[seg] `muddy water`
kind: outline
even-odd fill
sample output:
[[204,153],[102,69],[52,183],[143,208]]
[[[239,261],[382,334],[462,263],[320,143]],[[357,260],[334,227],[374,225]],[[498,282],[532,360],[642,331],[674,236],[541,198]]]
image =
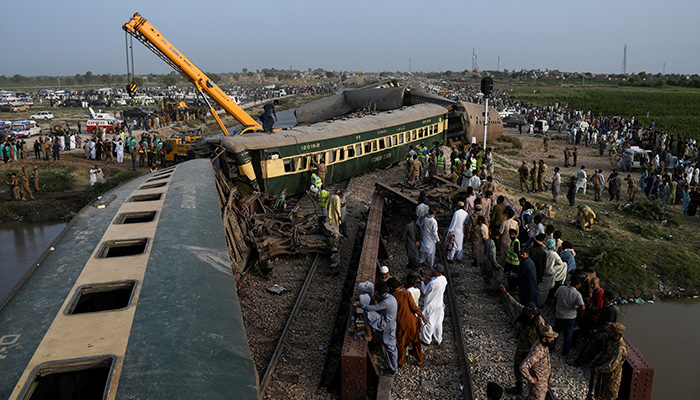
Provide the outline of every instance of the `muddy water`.
[[64,228],[67,224],[31,224],[20,222],[0,223],[0,302],[5,298],[27,271],[37,260]]
[[671,399],[679,400],[700,398],[700,381],[698,374],[700,367],[700,300],[678,300],[641,305],[631,305],[621,306],[620,321],[627,327],[626,334],[654,368],[654,380],[652,390],[652,399],[658,400]]

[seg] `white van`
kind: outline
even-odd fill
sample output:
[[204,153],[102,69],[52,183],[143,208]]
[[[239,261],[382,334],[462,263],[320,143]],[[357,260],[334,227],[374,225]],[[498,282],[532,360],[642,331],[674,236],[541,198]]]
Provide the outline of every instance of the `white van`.
[[626,172],[635,169],[641,169],[645,162],[649,163],[651,152],[650,150],[645,150],[637,146],[630,146],[622,155],[620,159],[621,170]]
[[41,134],[41,129],[34,120],[26,120],[24,121],[13,122],[11,126],[11,134],[17,137],[29,137]]
[[545,120],[536,120],[534,123],[534,132],[538,132],[545,133],[549,130],[549,125],[547,121]]

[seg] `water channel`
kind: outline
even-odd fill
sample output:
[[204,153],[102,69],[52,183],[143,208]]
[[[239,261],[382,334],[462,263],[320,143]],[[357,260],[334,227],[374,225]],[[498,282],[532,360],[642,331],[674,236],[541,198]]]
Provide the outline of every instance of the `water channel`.
[[31,224],[19,222],[0,223],[0,254],[2,258],[0,265],[0,302],[4,300],[29,269],[56,238],[66,225],[62,223],[56,224]]
[[[700,358],[695,352],[698,348],[698,340],[696,335],[700,330],[700,300],[672,300],[641,305],[632,304],[621,306],[620,321],[627,326],[626,334],[638,348],[655,369],[653,387],[653,399],[671,399],[678,400],[699,398],[700,382],[695,376],[700,369]],[[4,260],[0,264],[0,301],[5,298],[29,269],[64,228],[66,224],[30,224],[18,222],[0,224],[0,252]]]
[[619,321],[626,326],[626,334],[654,368],[654,378],[652,390],[652,399],[659,400],[669,399],[680,400],[694,400],[700,398],[700,379],[697,379],[697,374],[700,369],[700,356],[696,352],[700,348],[697,334],[700,330],[700,300],[685,299],[651,303],[640,305],[633,304],[620,306],[621,311]]

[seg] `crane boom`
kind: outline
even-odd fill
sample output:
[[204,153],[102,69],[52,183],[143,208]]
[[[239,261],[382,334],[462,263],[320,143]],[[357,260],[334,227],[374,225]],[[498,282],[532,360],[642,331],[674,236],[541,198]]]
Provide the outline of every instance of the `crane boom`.
[[[124,30],[146,46],[150,50],[193,84],[200,93],[204,92],[213,100],[222,107],[244,127],[240,134],[262,129],[261,125],[241,108],[236,102],[227,95],[209,78],[177,49],[151,24],[137,12],[133,16],[131,20],[123,25]],[[211,112],[225,135],[229,135],[227,130],[213,108],[206,99],[206,97],[202,96],[209,106]]]

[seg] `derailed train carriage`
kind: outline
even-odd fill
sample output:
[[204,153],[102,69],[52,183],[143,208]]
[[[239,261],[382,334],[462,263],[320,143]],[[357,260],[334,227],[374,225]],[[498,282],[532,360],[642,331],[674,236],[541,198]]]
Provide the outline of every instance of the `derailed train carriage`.
[[[299,125],[269,134],[260,132],[209,139],[203,146],[219,147],[219,153],[226,153],[220,162],[222,170],[244,190],[258,190],[275,195],[286,189],[287,194],[301,193],[309,188],[311,173],[322,158],[327,166],[326,183],[338,182],[375,169],[384,167],[405,159],[410,146],[424,145],[431,146],[435,141],[443,143],[482,141],[484,133],[484,107],[474,103],[457,102],[420,90],[393,87],[389,88],[354,90],[304,105],[295,111]],[[498,113],[491,107],[487,140],[502,136],[503,128]]]

